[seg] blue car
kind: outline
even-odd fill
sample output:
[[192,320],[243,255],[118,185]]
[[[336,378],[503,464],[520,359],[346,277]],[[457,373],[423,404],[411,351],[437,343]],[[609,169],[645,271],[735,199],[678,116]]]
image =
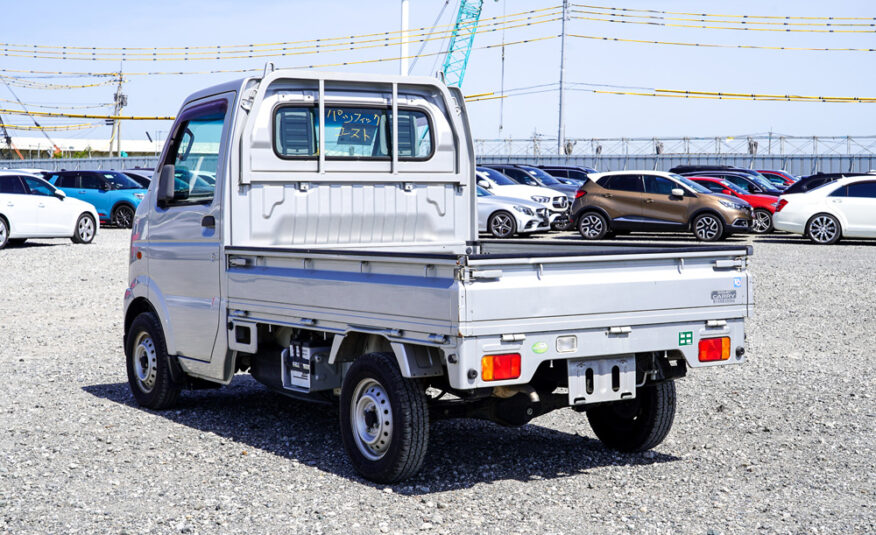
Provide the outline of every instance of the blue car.
[[125,228],[130,228],[137,207],[145,195],[147,190],[129,177],[120,172],[112,171],[83,171],[63,171],[47,173],[47,180],[52,184],[63,191],[67,196],[79,199],[92,204],[97,210],[101,223],[108,223]]

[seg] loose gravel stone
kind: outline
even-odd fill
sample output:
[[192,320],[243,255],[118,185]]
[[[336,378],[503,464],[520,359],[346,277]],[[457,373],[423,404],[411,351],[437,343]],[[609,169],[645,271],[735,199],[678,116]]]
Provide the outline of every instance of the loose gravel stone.
[[[102,228],[93,244],[84,246],[61,240],[33,240],[0,253],[0,533],[201,534],[226,533],[450,533],[678,533],[726,535],[760,533],[816,534],[876,532],[876,471],[873,460],[876,425],[873,342],[876,338],[876,242],[846,240],[835,246],[815,246],[796,236],[733,237],[732,242],[755,244],[751,269],[756,278],[756,310],[747,324],[747,364],[692,372],[678,383],[679,409],[669,438],[650,453],[621,454],[604,449],[593,436],[584,416],[569,410],[557,411],[516,429],[468,419],[433,423],[429,453],[421,474],[390,488],[363,480],[350,467],[340,442],[336,407],[311,405],[274,395],[243,373],[222,389],[185,392],[175,410],[159,412],[138,408],[128,390],[122,345],[122,297],[126,286],[129,231]],[[621,243],[692,243],[687,235],[631,235],[615,240]],[[571,232],[551,238],[578,240]]]

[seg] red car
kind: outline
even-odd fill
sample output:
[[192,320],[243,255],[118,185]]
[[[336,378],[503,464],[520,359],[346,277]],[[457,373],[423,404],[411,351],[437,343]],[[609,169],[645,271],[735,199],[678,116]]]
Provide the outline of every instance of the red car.
[[726,180],[718,178],[693,176],[688,178],[702,185],[711,191],[717,193],[738,197],[749,203],[753,209],[751,231],[758,234],[765,234],[773,231],[773,215],[778,204],[778,197],[770,195],[756,194],[749,194],[734,184]]
[[796,182],[798,178],[784,171],[778,170],[757,170],[772,183],[781,189],[789,187]]

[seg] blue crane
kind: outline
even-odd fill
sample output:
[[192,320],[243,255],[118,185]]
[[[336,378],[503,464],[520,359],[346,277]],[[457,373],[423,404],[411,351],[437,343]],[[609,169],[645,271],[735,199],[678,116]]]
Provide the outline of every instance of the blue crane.
[[483,0],[461,0],[455,25],[450,40],[443,67],[444,78],[446,85],[461,86],[462,84],[480,17],[483,4]]

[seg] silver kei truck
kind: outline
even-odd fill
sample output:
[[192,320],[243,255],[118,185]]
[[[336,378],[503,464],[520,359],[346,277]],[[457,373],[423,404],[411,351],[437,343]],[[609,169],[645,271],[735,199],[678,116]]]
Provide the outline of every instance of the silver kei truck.
[[744,362],[744,319],[752,313],[752,280],[746,268],[751,249],[744,245],[678,247],[477,240],[474,147],[462,93],[434,79],[265,69],[265,74],[205,89],[189,97],[180,110],[159,162],[158,174],[137,211],[132,229],[128,285],[124,298],[124,343],[130,388],[139,404],[156,410],[172,407],[182,389],[227,385],[238,372],[247,372],[269,389],[296,398],[339,403],[341,439],[354,469],[376,482],[396,482],[417,473],[426,456],[430,421],[440,418],[480,418],[515,427],[561,407],[585,413],[595,434],[608,448],[637,452],[657,446],[671,429],[677,400],[673,381],[696,369]]

